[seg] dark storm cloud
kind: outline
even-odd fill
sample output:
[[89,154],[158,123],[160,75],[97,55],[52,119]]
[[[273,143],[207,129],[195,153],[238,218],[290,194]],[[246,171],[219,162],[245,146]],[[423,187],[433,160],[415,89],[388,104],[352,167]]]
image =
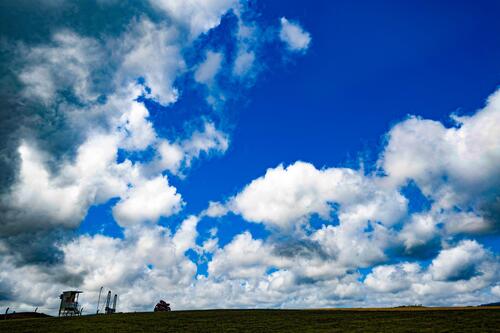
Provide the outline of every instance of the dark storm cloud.
[[150,8],[147,1],[79,1],[57,0],[43,0],[35,2],[28,0],[5,0],[0,3],[0,34],[11,41],[22,41],[30,44],[43,42],[49,39],[52,34],[58,30],[68,28],[82,35],[99,37],[103,35],[118,35],[133,17],[145,13],[154,17],[154,13]]
[[462,267],[461,267],[447,277],[446,281],[452,281],[469,280],[474,277],[482,274],[482,273],[478,271],[475,264],[471,263],[470,265],[466,265]]
[[403,244],[399,244],[394,248],[388,250],[387,253],[390,257],[400,257],[406,260],[428,260],[434,258],[438,254],[441,249],[441,242],[438,233],[434,238],[425,242],[421,244],[415,245],[410,248],[405,248]]
[[[4,246],[2,255],[12,256],[18,265],[29,264],[56,265],[62,261],[64,255],[56,246],[71,238],[75,221],[50,221],[54,218],[43,211],[34,213],[29,209],[29,204],[16,206],[10,195],[14,184],[19,180],[20,162],[19,148],[23,142],[47,155],[47,160],[42,161],[49,175],[58,175],[61,167],[74,160],[76,151],[85,139],[89,128],[101,125],[103,129],[108,125],[104,115],[107,98],[121,82],[114,82],[123,54],[134,48],[134,41],[125,40],[135,25],[140,27],[140,21],[157,22],[161,19],[162,26],[168,26],[169,19],[156,13],[150,7],[148,1],[80,1],[48,0],[37,2],[25,0],[7,0],[0,3],[0,206],[0,244]],[[43,99],[29,94],[30,83],[35,87],[53,84],[53,89]],[[74,85],[84,81],[84,93],[80,95]],[[33,71],[40,68],[45,71],[43,76],[36,76]],[[70,227],[51,230],[55,225],[64,225]],[[85,71],[83,78],[78,76],[80,70]],[[63,40],[55,38],[62,32]],[[69,50],[66,54],[62,52],[67,45]],[[91,57],[89,62],[79,58]],[[86,98],[88,92],[93,98]]]
[[[117,36],[126,28],[132,18],[141,13],[152,13],[146,2],[136,1],[80,1],[48,0],[36,2],[25,0],[8,0],[0,2],[0,168],[0,194],[4,193],[15,180],[19,162],[17,150],[21,139],[35,140],[57,159],[62,156],[71,156],[76,146],[81,140],[79,134],[68,127],[64,108],[69,103],[75,102],[70,91],[63,91],[59,93],[53,104],[45,105],[36,100],[26,98],[23,94],[24,85],[19,79],[20,72],[37,60],[26,57],[26,51],[33,47],[50,44],[52,36],[59,31],[68,30],[84,36],[102,40],[103,36]],[[95,74],[102,77],[110,74],[105,71]],[[94,82],[98,87],[100,82]]]
[[7,248],[7,252],[1,255],[9,255],[18,265],[33,264],[54,265],[60,263],[63,259],[64,253],[55,245],[66,242],[72,237],[72,234],[66,230],[62,229],[56,229],[54,230],[41,230],[35,231],[31,230],[13,235],[4,235],[3,242]]
[[51,274],[54,278],[54,282],[66,285],[75,287],[79,287],[83,284],[84,278],[88,272],[80,272],[78,273],[68,272],[67,269],[61,266],[57,266],[52,268],[46,269],[46,273]]
[[0,301],[9,301],[14,299],[14,295],[13,295],[11,286],[4,282],[0,280]]
[[0,62],[0,120],[0,185],[0,196],[4,193],[13,182],[15,178],[16,169],[19,162],[19,157],[17,153],[17,148],[19,144],[19,138],[18,133],[23,130],[19,123],[23,123],[22,105],[16,98],[16,89],[15,81],[12,77],[13,73],[9,73],[9,69],[4,66],[5,62],[3,58]]
[[[132,18],[140,12],[147,12],[143,1],[115,1],[80,1],[48,0],[37,2],[22,0],[7,0],[0,3],[0,198],[0,239],[6,237],[5,242],[14,249],[18,250],[19,257],[31,262],[53,262],[59,260],[59,255],[50,244],[54,236],[47,231],[40,231],[44,235],[38,235],[44,245],[22,244],[30,238],[21,234],[50,224],[43,221],[49,217],[41,216],[33,216],[21,210],[11,207],[6,196],[18,175],[20,160],[18,149],[22,142],[35,143],[51,156],[46,166],[52,171],[56,173],[62,159],[71,159],[77,147],[84,140],[83,133],[68,126],[68,109],[81,106],[69,87],[62,87],[48,103],[24,95],[26,87],[20,78],[20,74],[27,70],[29,75],[34,66],[44,62],[43,54],[30,55],[29,51],[42,45],[53,45],[53,34],[62,31],[71,31],[83,36],[89,37],[103,43],[102,36],[114,36],[122,32]],[[99,79],[109,74],[109,70],[97,68],[92,77],[97,88],[101,89]],[[71,72],[64,72],[57,68],[56,62],[50,70],[61,75],[71,75]],[[65,79],[59,77],[54,83],[58,84]],[[46,84],[46,82],[34,82],[38,84]],[[50,251],[43,250],[52,247]]]
[[274,254],[278,256],[289,257],[300,257],[311,258],[318,257],[322,259],[326,259],[331,258],[324,250],[321,245],[314,241],[307,239],[290,239],[286,239],[274,240],[277,242],[274,248]]
[[483,214],[486,220],[490,222],[491,227],[492,231],[497,233],[500,232],[500,193],[497,193],[489,202],[485,203],[480,206],[480,210]]

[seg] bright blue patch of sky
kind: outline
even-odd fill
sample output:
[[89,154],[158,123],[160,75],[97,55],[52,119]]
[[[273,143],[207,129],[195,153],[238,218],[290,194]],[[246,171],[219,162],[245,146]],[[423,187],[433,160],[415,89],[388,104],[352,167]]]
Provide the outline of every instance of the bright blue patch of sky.
[[408,213],[414,213],[424,212],[429,210],[432,203],[432,201],[427,198],[421,191],[414,181],[410,181],[406,186],[401,189],[401,193],[407,198],[411,199],[408,203]]
[[124,238],[123,230],[115,221],[112,215],[112,208],[118,201],[118,199],[112,199],[105,203],[106,204],[92,206],[89,210],[85,218],[82,222],[77,230],[77,234],[88,234],[90,235],[101,234],[117,238]]
[[269,275],[279,270],[275,267],[271,267],[266,270],[266,274]]
[[281,65],[282,58],[278,56],[248,95],[249,104],[240,112],[229,152],[224,156],[210,161],[189,174],[190,184],[203,183],[203,187],[217,190],[185,194],[195,201],[216,200],[235,192],[251,180],[263,174],[267,168],[300,160],[310,161],[318,167],[344,165],[350,162],[356,163],[369,150],[373,156],[379,151],[383,137],[390,127],[410,114],[417,114],[430,119],[446,120],[451,112],[470,113],[483,105],[486,97],[496,89],[500,68],[500,44],[492,42],[497,39],[498,23],[492,3],[483,7],[461,2],[408,4],[404,2],[379,3],[337,2],[322,1],[311,7],[292,1],[284,7],[277,3],[266,3],[262,11],[264,16],[276,19],[281,15],[298,20],[313,38],[309,53],[285,67]]
[[479,235],[475,237],[475,239],[483,244],[484,244],[485,248],[486,248],[491,251],[498,255],[500,255],[500,240],[498,236],[499,235]]
[[127,159],[133,162],[146,162],[152,160],[152,159],[155,155],[154,149],[152,147],[148,147],[147,149],[139,151],[130,151],[123,149],[118,149],[117,156],[117,163],[121,163],[125,161]]
[[366,276],[372,272],[372,268],[370,267],[366,267],[364,268],[358,268],[358,270],[357,270],[360,275],[358,279],[358,281],[363,281],[366,277]]
[[337,213],[338,205],[332,205],[333,209],[328,219],[325,219],[318,215],[319,214],[314,214],[309,217],[308,225],[304,227],[307,235],[308,235],[315,231],[316,230],[329,226],[335,226],[339,225],[339,219]]

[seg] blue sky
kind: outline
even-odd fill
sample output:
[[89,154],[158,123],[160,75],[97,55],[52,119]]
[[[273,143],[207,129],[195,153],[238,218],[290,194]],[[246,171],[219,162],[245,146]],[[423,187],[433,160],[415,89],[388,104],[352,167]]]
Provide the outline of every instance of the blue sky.
[[[284,9],[278,2],[262,5],[262,19],[271,21],[280,15],[298,19],[314,38],[307,55],[286,64],[279,58],[271,60],[276,62],[247,94],[244,108],[237,107],[237,121],[229,151],[222,157],[204,162],[203,166],[190,171],[188,182],[207,182],[203,189],[186,186],[185,191],[193,190],[192,205],[203,195],[195,209],[202,209],[207,200],[219,200],[231,194],[262,173],[266,168],[299,160],[309,161],[319,167],[325,166],[358,164],[358,158],[375,158],[383,143],[383,137],[392,125],[412,114],[448,123],[450,113],[471,114],[484,105],[485,98],[495,90],[498,84],[500,45],[494,41],[499,28],[494,15],[494,2],[479,8],[469,3],[456,3],[452,6],[437,4],[415,5],[406,7],[402,4],[388,3],[375,6],[368,2],[355,5],[347,2],[320,2],[311,8],[291,0]],[[316,16],[322,12],[321,19]]]
[[[124,310],[148,310],[158,297],[169,299],[175,308],[389,306],[420,303],[428,305],[470,305],[496,301],[500,295],[499,263],[500,187],[500,94],[498,90],[500,67],[498,3],[494,1],[466,2],[329,1],[301,2],[214,0],[181,6],[178,1],[152,0],[144,3],[101,1],[78,5],[62,1],[44,1],[39,10],[26,3],[6,2],[1,32],[5,62],[2,66],[2,168],[7,171],[1,180],[2,221],[0,225],[1,264],[0,305],[14,304],[21,309],[37,305],[49,312],[57,305],[45,294],[68,288],[83,288],[89,305],[101,286],[118,291]],[[33,281],[33,287],[20,286],[14,277],[28,273]],[[18,250],[34,232],[40,241]],[[24,293],[37,295],[25,300]]]

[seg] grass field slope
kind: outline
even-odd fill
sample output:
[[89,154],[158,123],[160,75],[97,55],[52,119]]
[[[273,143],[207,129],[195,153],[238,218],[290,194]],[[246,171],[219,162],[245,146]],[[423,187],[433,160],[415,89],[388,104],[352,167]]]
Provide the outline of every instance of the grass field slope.
[[66,318],[48,318],[5,320],[0,323],[0,332],[49,332],[53,333],[62,332],[216,332],[334,332],[338,331],[361,332],[500,332],[500,307],[494,308],[441,308],[437,309],[427,308],[415,310],[411,309],[368,309],[318,310],[218,310],[196,311],[176,311],[168,313],[134,313]]

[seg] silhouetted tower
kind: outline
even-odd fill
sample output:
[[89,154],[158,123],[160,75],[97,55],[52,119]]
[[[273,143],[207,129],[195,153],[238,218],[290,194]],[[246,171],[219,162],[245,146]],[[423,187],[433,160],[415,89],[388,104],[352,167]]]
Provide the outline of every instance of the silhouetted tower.
[[114,296],[113,302],[113,306],[112,311],[113,313],[116,312],[117,299],[118,295],[116,293]]
[[115,313],[116,309],[117,297],[119,296],[116,294],[114,295],[112,307],[111,306],[111,291],[109,291],[106,300],[105,314],[110,314]]
[[59,311],[59,316],[66,316],[81,315],[81,308],[79,308],[78,299],[79,294],[83,292],[80,291],[64,291],[60,296],[61,301]]
[[111,297],[111,291],[108,291],[107,297],[106,298],[105,309],[105,313],[108,314],[110,313],[110,309],[109,305],[110,307]]

